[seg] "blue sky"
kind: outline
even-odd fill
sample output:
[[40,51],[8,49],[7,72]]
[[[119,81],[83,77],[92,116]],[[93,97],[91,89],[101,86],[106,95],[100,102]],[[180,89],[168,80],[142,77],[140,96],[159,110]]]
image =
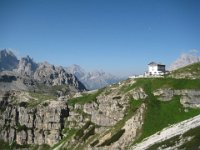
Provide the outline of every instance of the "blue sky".
[[133,73],[141,73],[147,69],[147,64],[151,61],[161,62],[169,66],[171,62],[175,60],[181,53],[194,49],[200,50],[200,0],[64,0],[0,0],[0,48],[10,48],[17,52],[19,56],[29,55],[37,61],[47,61],[53,64],[65,66],[72,64],[78,64],[88,70],[101,69],[116,74],[125,75]]

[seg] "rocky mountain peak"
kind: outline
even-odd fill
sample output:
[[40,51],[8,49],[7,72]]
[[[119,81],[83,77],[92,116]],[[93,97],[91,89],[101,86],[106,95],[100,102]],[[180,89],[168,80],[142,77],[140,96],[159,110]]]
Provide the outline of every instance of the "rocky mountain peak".
[[17,66],[19,62],[19,61],[15,55],[14,56],[13,52],[8,49],[4,49],[0,50],[0,71],[6,70],[10,70],[9,71],[17,68]]
[[[6,78],[11,78],[16,75],[16,81],[12,81],[3,85],[7,87],[6,89],[8,89],[12,90],[13,88],[17,89],[30,89],[28,88],[21,88],[22,87],[26,87],[25,83],[28,81],[32,81],[35,83],[39,83],[44,84],[48,86],[61,85],[65,85],[69,86],[71,90],[76,91],[81,91],[86,90],[85,86],[72,74],[68,73],[63,67],[58,67],[48,63],[49,62],[36,63],[30,56],[22,57],[19,61],[17,58],[12,52],[6,49],[0,51],[0,71],[4,71],[6,72],[2,74],[2,76],[6,76]],[[11,73],[7,74],[6,71],[11,71]],[[19,85],[21,87],[19,88],[18,87]],[[2,82],[4,82],[3,79]],[[0,77],[1,79],[1,74]]]
[[17,71],[21,74],[24,75],[32,76],[35,71],[36,70],[38,65],[36,65],[38,64],[34,62],[33,59],[32,59],[28,56],[26,57],[24,57],[20,59]]

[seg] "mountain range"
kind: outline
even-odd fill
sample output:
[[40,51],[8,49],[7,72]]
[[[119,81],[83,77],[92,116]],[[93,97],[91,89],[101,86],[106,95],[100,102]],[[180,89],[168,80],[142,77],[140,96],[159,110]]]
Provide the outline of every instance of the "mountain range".
[[66,72],[63,67],[57,67],[48,63],[49,62],[38,63],[34,62],[29,56],[26,57],[22,57],[19,61],[17,58],[12,52],[6,49],[0,51],[0,69],[1,71],[0,76],[1,80],[5,80],[9,82],[4,82],[0,84],[1,88],[5,90],[9,90],[7,89],[13,90],[17,88],[19,90],[31,90],[28,88],[33,88],[33,84],[35,89],[38,89],[38,84],[41,84],[47,86],[60,86],[65,85],[73,91],[73,90],[77,91],[81,91],[86,90],[85,86],[72,74]]
[[[66,76],[65,71],[43,62],[43,64],[36,67],[35,71],[29,73],[30,68],[34,68],[34,65],[27,65],[30,67],[22,67],[22,69],[17,69],[18,72],[24,73],[24,77],[13,74],[9,74],[0,76],[0,84],[3,85],[0,89],[0,149],[7,150],[12,149],[49,150],[61,150],[65,149],[84,150],[92,149],[96,150],[103,149],[125,149],[142,150],[165,149],[198,149],[200,145],[199,139],[200,135],[199,128],[200,130],[200,76],[199,72],[200,68],[200,64],[196,63],[174,71],[162,78],[146,78],[128,79],[98,90],[88,91],[79,91],[77,89],[73,95],[65,92],[60,95],[54,95],[53,93],[63,91],[64,85],[69,85],[74,86],[74,84],[69,84],[55,85],[55,80],[49,80],[61,75]],[[38,82],[44,84],[39,84],[42,88],[37,87],[41,90],[29,90],[19,89],[20,84],[16,84],[17,89],[8,89],[3,86],[21,79],[31,87],[34,87]],[[17,73],[12,71],[5,71],[8,73]],[[34,79],[31,83],[28,79]],[[26,64],[24,60],[22,64]],[[30,77],[34,74],[34,78]],[[48,72],[51,72],[50,77]]]
[[88,72],[86,71],[78,65],[74,64],[66,68],[66,71],[70,73],[75,75],[86,87],[86,88],[90,90],[99,89],[108,85],[115,83],[117,83],[125,78],[115,76],[109,73],[107,73],[103,71],[96,71]]
[[[13,70],[21,75],[26,76],[31,76],[36,79],[41,80],[47,80],[44,82],[50,83],[51,81],[47,78],[48,71],[50,73],[52,78],[54,78],[58,75],[63,76],[60,74],[71,74],[77,77],[79,81],[81,81],[88,90],[92,90],[101,88],[111,84],[116,83],[124,79],[125,78],[120,78],[113,75],[105,72],[103,71],[96,71],[88,72],[86,71],[78,65],[72,65],[68,67],[57,67],[46,62],[40,63],[36,63],[32,58],[28,56],[20,58],[20,60],[15,56],[13,52],[7,49],[4,49],[0,51],[0,70],[3,71],[13,71]],[[60,80],[59,78],[59,82],[65,82]],[[49,76],[48,78],[50,78],[50,74]],[[58,83],[53,83],[56,84]]]
[[200,143],[200,80],[200,63],[195,63],[170,72],[163,77],[157,78],[156,77],[129,79],[121,81],[117,84],[113,84],[97,90],[87,91],[85,87],[79,79],[87,77],[91,79],[106,74],[101,72],[95,73],[89,73],[77,65],[67,68],[54,66],[47,62],[37,63],[28,56],[18,60],[14,54],[4,49],[1,53],[0,90],[0,149],[6,150],[15,149],[46,150],[46,149],[57,150],[71,149],[76,150],[125,149],[142,150],[165,149],[199,149]]

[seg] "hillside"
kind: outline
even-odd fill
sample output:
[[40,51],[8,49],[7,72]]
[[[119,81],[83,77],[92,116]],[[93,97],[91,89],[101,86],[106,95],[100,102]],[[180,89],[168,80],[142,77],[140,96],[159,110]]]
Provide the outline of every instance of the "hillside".
[[169,69],[172,70],[176,70],[180,68],[182,68],[189,65],[196,63],[199,63],[200,62],[200,58],[197,54],[197,51],[193,50],[192,52],[192,50],[187,53],[184,53],[180,55],[180,57],[175,60],[171,65]]
[[197,116],[179,123],[175,124],[163,129],[163,130],[149,137],[148,137],[140,143],[135,145],[130,149],[137,150],[141,150],[146,149],[150,150],[159,149],[199,149],[199,144],[200,140],[199,137],[200,121],[200,115]]
[[[8,148],[12,146],[20,148],[24,147],[32,149],[41,144],[44,148],[46,144],[50,146],[54,149],[115,149],[119,148],[124,149],[129,147],[135,143],[138,143],[147,137],[171,125],[193,117],[200,114],[200,80],[161,78],[150,78],[144,79],[129,79],[122,82],[96,91],[80,93],[73,97],[69,97],[59,100],[51,94],[37,92],[33,93],[29,92],[17,92],[5,94],[1,101],[1,139],[10,143],[17,143],[10,146],[3,142]],[[35,116],[33,122],[27,118],[33,118]],[[16,117],[20,120],[16,123]],[[59,118],[63,118],[61,123]],[[11,121],[2,121],[6,119]],[[42,137],[38,136],[42,133]],[[18,112],[16,115],[14,112]]]
[[128,80],[123,82],[119,85],[114,85],[101,90],[93,94],[84,94],[82,97],[69,100],[68,102],[71,112],[66,122],[67,126],[65,130],[66,137],[59,143],[54,146],[55,147],[71,149],[88,149],[92,147],[95,149],[114,149],[119,148],[123,149],[131,145],[136,142],[138,142],[147,137],[168,126],[190,118],[199,114],[200,114],[199,103],[200,102],[192,101],[200,96],[200,80],[174,79],[169,79],[146,79]]
[[195,79],[200,79],[200,63],[194,63],[192,64],[191,64],[187,66],[180,68],[171,72],[172,73],[168,76],[171,77],[176,78],[180,78]]
[[[0,78],[0,149],[53,149],[57,150],[70,149],[80,150],[85,149],[104,150],[111,149],[124,149],[133,148],[138,145],[153,137],[158,140],[143,149],[188,147],[192,145],[196,147],[200,146],[198,139],[199,135],[194,131],[199,131],[199,123],[194,128],[183,121],[190,122],[195,119],[194,117],[200,115],[200,96],[199,63],[188,66],[174,71],[169,75],[162,78],[141,78],[125,80],[119,83],[108,86],[98,90],[90,91],[86,91],[82,83],[77,80],[75,76],[66,72],[62,67],[57,67],[46,62],[42,63],[36,63],[29,57],[20,59],[18,68],[8,71],[1,71]],[[167,130],[172,131],[176,128],[179,134],[173,134]],[[162,136],[165,131],[170,135],[163,139]],[[159,136],[161,136],[161,140],[159,140]],[[188,129],[183,131],[182,129]]]

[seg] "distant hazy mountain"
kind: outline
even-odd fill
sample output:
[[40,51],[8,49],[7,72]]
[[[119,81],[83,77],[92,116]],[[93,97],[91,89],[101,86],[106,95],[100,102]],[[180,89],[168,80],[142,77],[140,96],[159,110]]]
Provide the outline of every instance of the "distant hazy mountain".
[[200,62],[200,57],[194,53],[185,53],[183,54],[176,60],[171,64],[170,69],[171,70],[175,70],[179,68],[181,68],[190,64],[191,64],[195,63]]
[[16,68],[17,68],[19,61],[17,58],[10,50],[6,49],[2,49],[1,51],[0,49],[0,71],[8,70],[10,71]]
[[90,90],[97,89],[104,87],[111,84],[116,83],[124,79],[125,78],[120,78],[113,75],[105,72],[103,71],[96,71],[88,72],[86,71],[78,65],[74,64],[66,68],[66,71],[75,75],[86,87],[86,88]]

